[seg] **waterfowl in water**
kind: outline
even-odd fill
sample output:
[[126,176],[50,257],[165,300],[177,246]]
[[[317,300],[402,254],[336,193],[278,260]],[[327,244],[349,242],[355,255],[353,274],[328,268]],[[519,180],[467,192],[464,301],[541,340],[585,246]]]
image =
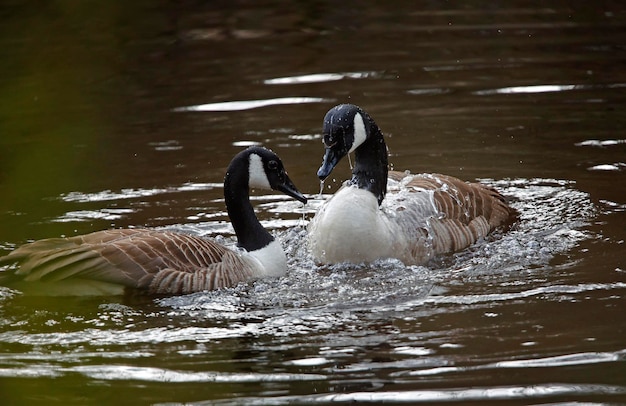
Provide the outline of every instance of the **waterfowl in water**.
[[478,183],[468,183],[449,176],[437,174],[411,174],[388,170],[388,154],[383,134],[372,118],[358,106],[343,103],[331,109],[325,116],[323,126],[323,139],[325,154],[317,175],[323,182],[343,157],[354,151],[355,162],[351,177],[321,208],[309,224],[309,242],[314,259],[319,263],[369,262],[382,258],[396,258],[407,264],[423,264],[436,255],[460,250],[472,244],[512,218],[514,211],[495,189]]
[[163,295],[182,294],[226,287],[258,278],[284,275],[287,267],[286,256],[280,245],[257,219],[249,199],[249,188],[275,189],[305,203],[307,198],[297,190],[288,176],[279,157],[271,151],[260,147],[251,147],[237,154],[232,160],[225,175],[224,190],[226,207],[241,249],[231,249],[214,241],[180,233],[145,229],[114,229],[73,237],[40,240],[23,246],[0,258],[0,265],[10,265],[4,271],[0,271],[0,283],[32,294],[55,295],[84,295],[121,294],[128,290],[135,290],[143,293]]

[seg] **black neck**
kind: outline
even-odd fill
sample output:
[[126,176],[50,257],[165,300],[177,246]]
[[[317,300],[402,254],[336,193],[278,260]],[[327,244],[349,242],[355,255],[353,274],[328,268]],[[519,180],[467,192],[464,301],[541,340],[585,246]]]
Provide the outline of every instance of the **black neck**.
[[373,121],[368,116],[365,123],[369,135],[365,142],[358,147],[355,151],[355,165],[352,173],[353,175],[350,183],[362,189],[369,190],[377,197],[379,206],[381,204],[386,194],[388,170],[388,157],[387,148],[383,138],[383,134]]
[[248,251],[253,251],[264,247],[271,243],[274,239],[268,231],[264,229],[258,220],[249,199],[248,170],[248,162],[232,163],[227,172],[224,183],[224,192],[227,211],[238,240],[238,245]]

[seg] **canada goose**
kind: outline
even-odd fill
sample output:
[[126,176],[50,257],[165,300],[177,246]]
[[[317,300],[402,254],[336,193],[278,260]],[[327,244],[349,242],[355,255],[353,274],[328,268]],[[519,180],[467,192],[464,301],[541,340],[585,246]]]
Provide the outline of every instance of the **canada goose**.
[[355,163],[351,177],[322,207],[309,224],[309,242],[313,257],[318,263],[367,262],[382,258],[397,258],[407,265],[423,264],[436,255],[466,248],[512,217],[514,212],[495,189],[478,183],[468,183],[449,176],[437,174],[411,174],[388,170],[387,148],[381,131],[372,118],[357,105],[343,104],[330,109],[324,118],[323,129],[323,141],[325,148],[323,162],[317,173],[321,181],[325,180],[342,157],[355,152]]
[[183,294],[232,286],[240,282],[265,277],[285,275],[287,266],[286,257],[280,245],[257,219],[249,199],[249,188],[273,189],[280,191],[304,203],[308,200],[297,189],[288,176],[279,157],[271,151],[260,147],[251,147],[235,155],[228,167],[224,182],[225,203],[241,250],[233,250],[216,242],[185,234],[145,229],[119,229],[100,231],[85,235],[66,238],[45,239],[22,246],[0,259],[0,265],[20,264],[0,272],[0,284],[12,287],[31,294],[48,295],[118,295],[128,290],[157,295]]

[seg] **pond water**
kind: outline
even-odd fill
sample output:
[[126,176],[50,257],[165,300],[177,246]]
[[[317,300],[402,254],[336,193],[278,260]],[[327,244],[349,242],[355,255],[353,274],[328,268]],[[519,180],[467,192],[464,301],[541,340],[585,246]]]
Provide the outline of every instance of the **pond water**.
[[[614,404],[626,401],[626,6],[621,2],[485,2],[293,2],[131,2],[121,5],[60,1],[30,6],[20,0],[0,5],[2,60],[0,64],[0,256],[30,240],[121,227],[163,227],[233,242],[222,198],[222,178],[231,157],[245,145],[264,144],[279,153],[294,183],[313,199],[305,206],[277,195],[255,194],[254,203],[262,223],[280,239],[290,258],[288,275],[217,291],[160,299],[136,297],[60,298],[27,297],[0,287],[0,396],[3,404],[285,404],[316,403]],[[368,265],[315,266],[304,243],[307,221],[350,173],[347,160],[337,167],[321,194],[316,174],[323,154],[320,138],[322,117],[331,106],[345,102],[357,103],[372,115],[387,137],[393,169],[443,173],[492,185],[509,197],[521,216],[513,228],[424,266],[406,266],[391,260]]]

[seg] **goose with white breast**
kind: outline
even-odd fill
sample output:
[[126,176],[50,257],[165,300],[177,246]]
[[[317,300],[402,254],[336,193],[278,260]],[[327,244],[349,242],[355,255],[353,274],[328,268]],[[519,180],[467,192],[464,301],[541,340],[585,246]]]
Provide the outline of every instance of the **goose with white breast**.
[[511,223],[516,211],[508,205],[502,195],[493,188],[479,183],[468,183],[453,177],[439,174],[414,174],[388,170],[388,152],[382,132],[371,117],[359,107],[351,104],[334,106],[326,115],[323,124],[323,141],[325,148],[323,162],[317,173],[320,180],[324,181],[343,157],[354,152],[355,161],[352,176],[319,210],[309,224],[309,243],[315,262],[328,264],[344,262],[361,263],[386,258],[395,258],[407,265],[423,264],[439,254],[448,253],[466,248],[498,227]]
[[270,150],[260,147],[251,147],[235,155],[228,167],[224,182],[225,205],[238,241],[238,248],[230,248],[214,241],[182,233],[145,229],[112,229],[74,237],[45,239],[25,245],[0,258],[0,266],[4,265],[4,270],[0,272],[0,284],[14,288],[29,294],[44,295],[116,295],[131,291],[148,294],[163,295],[183,294],[232,286],[239,283],[265,277],[283,276],[286,272],[287,264],[285,253],[279,243],[260,223],[249,200],[249,188],[270,189],[280,191],[304,203],[308,200],[294,185],[288,176],[279,157]]

